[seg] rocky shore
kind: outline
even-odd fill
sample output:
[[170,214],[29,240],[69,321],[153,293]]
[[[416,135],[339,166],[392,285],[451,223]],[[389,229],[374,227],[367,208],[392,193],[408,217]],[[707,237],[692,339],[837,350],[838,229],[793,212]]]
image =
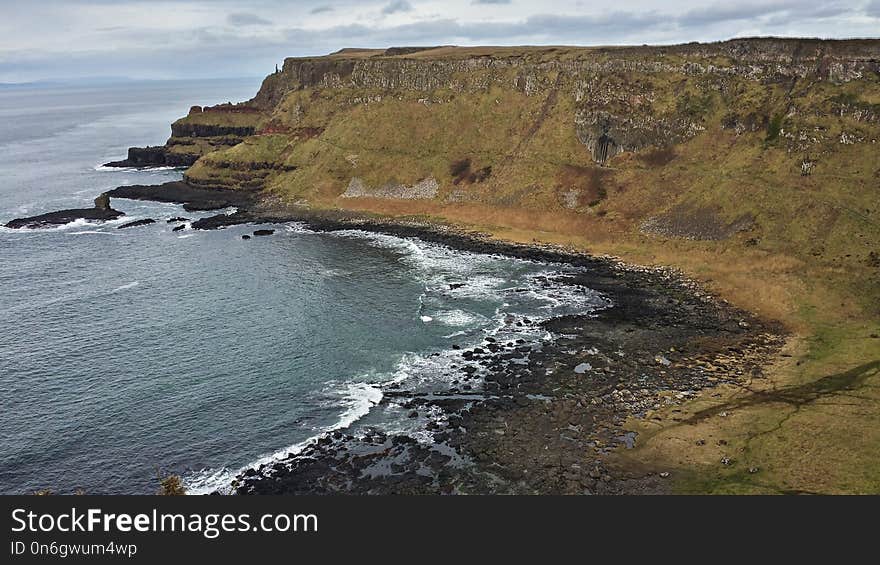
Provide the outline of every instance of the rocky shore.
[[517,339],[500,342],[489,336],[479,345],[462,351],[466,363],[448,368],[457,375],[450,387],[428,393],[407,391],[404,384],[385,387],[379,409],[393,402],[424,425],[423,434],[389,434],[377,428],[356,433],[334,432],[283,460],[243,472],[232,485],[236,494],[531,493],[661,493],[669,490],[669,469],[634,468],[617,462],[615,452],[633,447],[640,439],[624,425],[629,417],[652,418],[654,410],[688,400],[706,388],[762,377],[762,368],[782,344],[783,329],[706,295],[698,286],[672,271],[634,268],[608,258],[598,258],[553,247],[502,242],[447,226],[387,220],[349,212],[280,208],[255,201],[235,212],[205,218],[193,223],[195,229],[216,229],[243,223],[303,222],[316,231],[354,229],[415,238],[463,250],[580,267],[579,275],[563,277],[565,283],[596,290],[611,300],[611,306],[590,315],[561,317],[545,321],[509,320],[526,332],[537,325],[554,337],[540,341]]
[[[667,492],[669,470],[621,466],[615,462],[614,452],[633,447],[640,439],[624,426],[628,417],[651,418],[653,410],[690,399],[706,388],[761,376],[761,367],[781,343],[781,329],[706,295],[686,280],[667,271],[634,269],[606,259],[568,253],[552,248],[514,245],[428,226],[359,221],[356,228],[433,241],[463,250],[497,254],[584,267],[579,275],[564,278],[567,283],[601,291],[613,305],[592,315],[562,317],[539,323],[529,320],[510,320],[526,329],[537,324],[554,337],[536,342],[518,339],[500,342],[488,336],[482,344],[463,351],[464,365],[449,367],[457,376],[448,389],[416,394],[394,384],[384,389],[381,404],[395,403],[408,411],[411,418],[422,418],[431,440],[370,429],[358,434],[335,432],[282,461],[243,472],[233,484],[236,494],[438,494],[523,493],[594,494]],[[315,229],[352,228],[350,221],[297,217]]]
[[174,181],[156,185],[127,185],[118,187],[106,193],[109,197],[183,204],[185,211],[202,211],[217,210],[232,207],[244,207],[253,205],[255,201],[254,194],[241,191],[217,189],[207,189],[193,186],[181,181]]
[[[285,459],[243,472],[230,486],[236,494],[531,493],[661,493],[669,490],[669,470],[622,465],[614,455],[639,443],[639,437],[625,428],[628,418],[651,418],[656,409],[686,401],[708,387],[762,377],[762,367],[782,343],[782,329],[705,294],[698,286],[672,271],[629,267],[612,259],[574,253],[556,247],[503,242],[448,226],[398,221],[349,212],[282,207],[258,199],[254,193],[197,188],[180,181],[154,186],[122,186],[98,198],[95,208],[105,214],[120,214],[109,208],[109,197],[181,203],[187,210],[238,209],[192,222],[193,229],[218,229],[233,225],[302,222],[317,231],[353,229],[411,237],[465,251],[494,254],[577,267],[576,275],[560,275],[558,281],[595,290],[611,301],[610,306],[587,315],[561,317],[543,321],[508,319],[512,334],[533,335],[536,328],[549,337],[541,340],[484,338],[481,344],[462,350],[463,363],[450,365],[449,388],[416,392],[407,390],[405,383],[384,386],[380,407],[396,404],[420,427],[418,433],[391,434],[379,429],[332,432]],[[271,236],[273,230],[259,230],[255,235]]]

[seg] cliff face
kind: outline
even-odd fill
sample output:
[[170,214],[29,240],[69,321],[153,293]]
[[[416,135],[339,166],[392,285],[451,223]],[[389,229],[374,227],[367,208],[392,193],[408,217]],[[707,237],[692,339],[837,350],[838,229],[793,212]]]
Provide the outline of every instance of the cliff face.
[[493,222],[511,227],[577,233],[599,228],[608,233],[641,233],[697,239],[742,238],[743,244],[765,246],[828,263],[868,265],[880,250],[880,157],[880,40],[845,41],[746,39],[713,44],[619,48],[454,48],[375,50],[347,50],[324,57],[287,59],[281,71],[268,76],[254,99],[240,105],[195,110],[174,124],[166,151],[198,159],[185,175],[190,184],[263,190],[291,203],[402,213],[427,213],[452,219]]

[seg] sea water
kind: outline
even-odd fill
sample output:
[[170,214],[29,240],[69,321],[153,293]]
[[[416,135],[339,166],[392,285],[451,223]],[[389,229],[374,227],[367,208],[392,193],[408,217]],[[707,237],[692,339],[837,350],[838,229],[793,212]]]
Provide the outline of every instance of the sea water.
[[[353,433],[367,425],[431,440],[394,402],[381,403],[388,386],[416,391],[448,390],[463,347],[479,344],[485,337],[532,342],[548,338],[538,326],[517,323],[571,313],[586,313],[604,304],[597,292],[564,284],[565,267],[453,250],[426,242],[352,230],[319,234],[299,224],[274,225],[275,235],[242,240],[256,226],[239,226],[217,231],[172,230],[171,217],[199,218],[176,205],[113,199],[113,206],[127,216],[101,225],[79,221],[61,227],[0,232],[0,494],[25,493],[47,488],[56,492],[151,493],[157,489],[157,473],[180,473],[192,493],[222,489],[239,470],[295,452],[324,433],[338,428]],[[258,90],[258,80],[122,83],[115,85],[0,88],[0,221],[71,207],[88,207],[99,193],[123,184],[153,184],[181,178],[180,170],[106,170],[100,164],[125,157],[126,147],[162,144],[169,134],[168,125],[193,105],[245,100]],[[155,218],[156,224],[120,230],[119,224],[143,218]]]

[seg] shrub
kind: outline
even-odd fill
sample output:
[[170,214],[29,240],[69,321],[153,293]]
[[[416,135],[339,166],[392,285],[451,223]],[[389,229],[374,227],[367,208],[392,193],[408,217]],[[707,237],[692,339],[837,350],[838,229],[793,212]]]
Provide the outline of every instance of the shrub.
[[779,136],[782,129],[784,118],[784,114],[776,114],[769,121],[767,129],[767,136],[764,140],[769,143],[775,141]]

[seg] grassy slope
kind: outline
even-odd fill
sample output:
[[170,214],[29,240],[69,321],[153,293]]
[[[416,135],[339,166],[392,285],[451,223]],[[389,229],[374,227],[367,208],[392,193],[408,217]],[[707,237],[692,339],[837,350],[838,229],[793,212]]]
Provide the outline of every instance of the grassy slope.
[[[800,80],[794,85],[768,85],[737,79],[722,92],[700,77],[624,74],[608,79],[625,84],[648,80],[655,95],[648,112],[694,116],[706,130],[658,161],[648,151],[619,155],[604,168],[595,166],[574,132],[575,101],[569,91],[552,98],[494,87],[487,92],[463,93],[443,89],[430,93],[306,89],[288,94],[270,118],[292,128],[323,128],[321,135],[308,139],[279,136],[249,139],[245,144],[209,155],[187,173],[195,179],[235,180],[235,167],[216,165],[265,161],[298,168],[274,173],[265,179],[268,189],[288,202],[307,200],[312,207],[338,207],[463,224],[510,240],[545,241],[618,256],[630,262],[678,267],[736,305],[783,322],[792,333],[784,355],[745,388],[711,390],[681,409],[670,409],[631,424],[641,432],[638,448],[619,457],[673,469],[677,487],[686,492],[880,492],[880,391],[880,339],[871,336],[880,333],[880,270],[869,254],[880,253],[880,162],[878,125],[831,114],[831,98],[844,94],[862,104],[878,104],[880,93],[877,76],[841,85]],[[722,221],[749,215],[756,221],[752,230],[718,242],[642,236],[638,228],[647,218],[680,204],[712,209]],[[373,187],[391,181],[409,184],[431,175],[441,183],[440,198],[428,202],[338,198],[354,175]],[[720,126],[727,113],[765,115],[771,124],[739,135]],[[450,166],[460,159],[470,159],[474,170],[491,165],[493,173],[485,182],[454,184]],[[563,208],[559,193],[573,186],[604,197],[598,204],[579,200],[575,209]],[[818,132],[825,140],[804,150],[790,137]],[[805,156],[817,161],[813,175],[801,177],[799,164]],[[862,143],[843,144],[838,140],[844,131],[862,136]],[[718,463],[725,455],[736,462],[728,467]]]

